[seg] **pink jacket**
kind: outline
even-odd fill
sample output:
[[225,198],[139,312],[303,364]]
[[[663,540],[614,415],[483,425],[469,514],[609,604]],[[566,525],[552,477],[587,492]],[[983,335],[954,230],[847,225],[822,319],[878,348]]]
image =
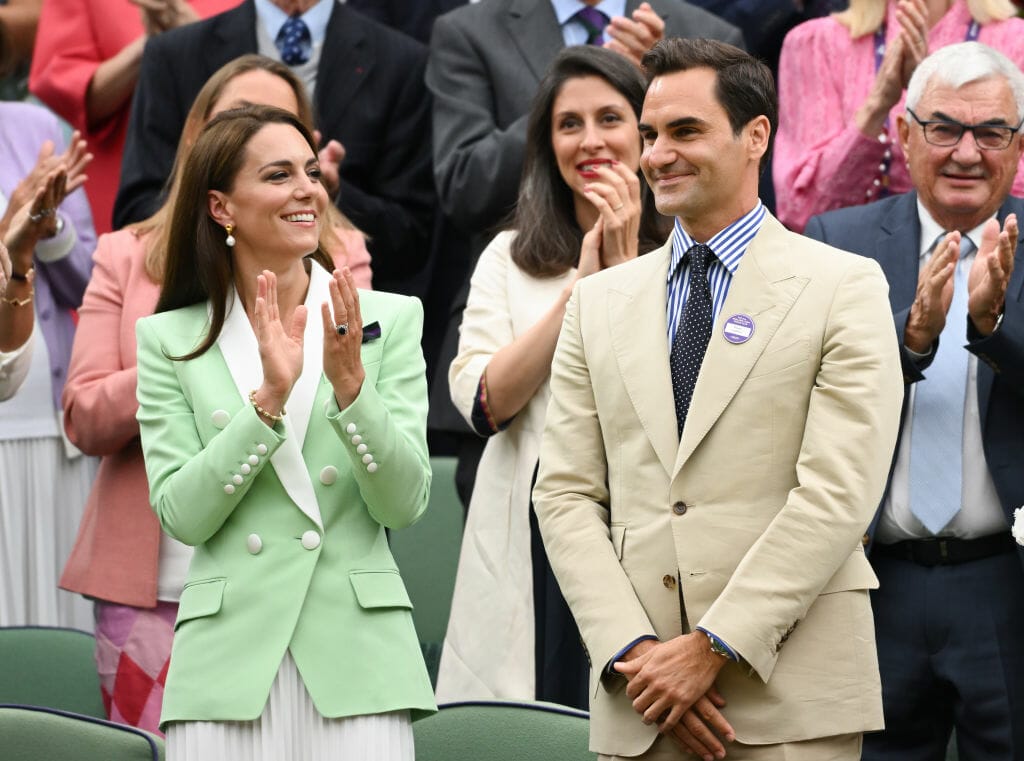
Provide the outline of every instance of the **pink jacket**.
[[[94,269],[81,308],[63,399],[64,422],[68,438],[87,454],[102,456],[74,546],[60,579],[61,588],[107,601],[138,607],[156,606],[160,527],[150,505],[137,419],[135,321],[153,313],[161,288],[147,276],[144,266],[146,239],[127,229],[101,236],[94,257]],[[358,287],[370,288],[370,258],[360,235],[354,232],[342,238],[349,251],[348,262]],[[336,263],[345,264],[344,256],[335,255]]]
[[[880,167],[886,147],[891,146],[890,191],[898,194],[912,189],[896,127],[896,116],[905,112],[904,98],[891,111],[887,144],[859,132],[852,118],[867,96],[875,77],[874,35],[868,34],[852,40],[847,29],[830,16],[801,23],[788,34],[782,48],[778,75],[780,104],[779,121],[773,164],[777,217],[790,228],[801,232],[811,216],[829,210],[862,204],[878,199],[874,181],[881,178]],[[1013,18],[982,25],[978,41],[993,47],[1024,68],[1024,19]],[[965,41],[971,18],[964,0],[958,0],[929,33],[929,50]],[[895,3],[889,3],[886,36],[891,42],[900,28],[895,18]],[[1018,171],[1012,193],[1024,196],[1024,171]]]

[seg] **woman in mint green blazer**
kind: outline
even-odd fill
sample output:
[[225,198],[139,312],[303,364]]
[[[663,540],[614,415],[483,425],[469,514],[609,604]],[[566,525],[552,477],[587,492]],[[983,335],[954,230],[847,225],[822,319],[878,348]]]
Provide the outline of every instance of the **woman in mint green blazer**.
[[312,137],[291,114],[268,107],[249,107],[220,114],[202,132],[184,169],[169,236],[169,261],[157,313],[137,323],[139,422],[152,503],[165,532],[196,548],[180,603],[161,719],[167,733],[168,759],[413,759],[410,720],[435,708],[410,613],[411,604],[388,547],[384,527],[398,529],[415,521],[426,507],[431,477],[425,439],[426,388],[420,342],[423,310],[416,299],[356,289],[348,269],[332,272],[318,245],[320,221],[327,204]]

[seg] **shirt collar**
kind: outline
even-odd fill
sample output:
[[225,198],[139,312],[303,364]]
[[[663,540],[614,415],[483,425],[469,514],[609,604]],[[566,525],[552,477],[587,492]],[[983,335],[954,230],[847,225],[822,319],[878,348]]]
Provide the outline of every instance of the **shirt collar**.
[[[326,36],[326,30],[335,0],[319,0],[316,4],[300,16],[310,30],[311,40],[313,45],[321,44]],[[281,28],[288,19],[288,15],[270,0],[254,0],[257,17],[262,24],[272,40],[276,40]]]
[[[588,5],[580,0],[550,0],[559,24],[563,25],[570,21],[575,13]],[[610,19],[616,16],[626,16],[626,0],[603,0],[593,7],[602,12]]]
[[[921,231],[919,243],[920,247],[919,258],[925,258],[930,254],[938,237],[946,232],[934,219],[918,197],[917,202],[917,207]],[[982,231],[987,219],[965,234],[972,242],[976,249],[980,244]]]
[[[710,238],[707,243],[723,266],[729,271],[730,275],[735,275],[742,257],[749,246],[750,242],[759,230],[766,216],[766,209],[759,199],[753,209]],[[672,239],[672,250],[668,273],[669,282],[675,277],[685,254],[696,242],[685,230],[677,217],[674,224]]]

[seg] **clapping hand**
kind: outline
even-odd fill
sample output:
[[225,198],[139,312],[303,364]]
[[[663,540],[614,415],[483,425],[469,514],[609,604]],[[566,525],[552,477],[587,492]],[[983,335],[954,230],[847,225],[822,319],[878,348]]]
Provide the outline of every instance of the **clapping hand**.
[[18,272],[25,273],[32,267],[32,259],[35,247],[41,239],[53,237],[57,231],[57,208],[66,194],[67,173],[62,166],[47,174],[31,198],[16,211],[4,235],[4,242],[9,249],[13,265]]
[[162,33],[198,20],[199,16],[186,0],[128,0],[140,9],[143,26],[148,36]]
[[633,13],[631,17],[613,17],[604,31],[607,39],[603,46],[622,55],[640,67],[643,55],[656,43],[663,38],[665,26],[664,21],[647,2],[643,2]]
[[331,383],[340,409],[346,409],[359,395],[365,375],[361,359],[362,329],[363,325],[357,289],[348,266],[333,272],[330,286],[331,306],[324,302],[321,308],[324,332],[323,367],[325,375]]
[[322,138],[321,132],[317,129],[314,133],[315,143],[319,146],[318,157],[321,173],[321,181],[327,191],[329,198],[335,198],[340,186],[340,163],[344,160],[346,153],[344,146],[337,140],[333,139],[321,146]]
[[258,405],[273,415],[279,414],[284,407],[288,397],[303,368],[303,339],[307,316],[305,305],[297,305],[288,328],[283,325],[278,304],[276,275],[267,269],[257,276],[257,294],[254,310],[254,325],[263,372],[263,385],[256,391],[255,398]]
[[992,333],[1003,309],[1007,287],[1012,274],[1018,239],[1018,223],[1015,215],[1011,214],[1006,217],[1004,227],[1000,232],[998,220],[990,219],[983,228],[981,243],[968,276],[968,312],[975,327],[981,334],[986,336]]
[[88,178],[84,171],[93,158],[79,132],[74,131],[65,150],[61,155],[54,155],[55,147],[53,141],[47,140],[42,144],[35,164],[32,169],[17,185],[11,195],[4,215],[0,220],[0,236],[4,235],[9,228],[15,213],[32,200],[41,186],[55,170],[62,167],[66,174],[62,195],[56,199],[54,209],[62,203],[65,197],[79,188]]
[[601,179],[587,184],[584,189],[585,197],[599,210],[601,227],[600,256],[601,269],[611,267],[637,257],[639,228],[642,209],[640,194],[640,181],[636,174],[621,162],[616,161],[610,164],[597,165],[596,170]]
[[914,301],[909,312],[904,334],[904,343],[907,348],[919,354],[926,354],[944,327],[947,313],[952,300],[954,283],[953,275],[960,255],[960,233],[955,231],[946,235],[944,239],[936,245],[932,255],[920,272]]

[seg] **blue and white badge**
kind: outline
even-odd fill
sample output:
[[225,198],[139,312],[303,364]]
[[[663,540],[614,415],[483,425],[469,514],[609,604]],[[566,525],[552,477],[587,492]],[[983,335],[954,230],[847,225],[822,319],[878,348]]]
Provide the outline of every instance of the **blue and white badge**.
[[744,343],[750,339],[754,333],[755,327],[753,320],[748,316],[744,314],[735,314],[728,318],[725,323],[723,329],[723,335],[726,340],[733,344],[740,344]]

